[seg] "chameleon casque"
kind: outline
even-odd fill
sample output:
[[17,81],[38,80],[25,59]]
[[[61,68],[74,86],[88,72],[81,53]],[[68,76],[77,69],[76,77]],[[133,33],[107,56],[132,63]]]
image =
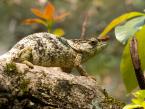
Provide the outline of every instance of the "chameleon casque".
[[96,40],[98,39],[96,38],[92,38],[84,40],[78,39],[68,39],[61,37],[56,37],[55,35],[48,33],[36,33],[26,37],[21,40],[10,50],[6,53],[0,57],[1,62],[2,60],[8,62],[13,62],[24,63],[30,67],[34,68],[33,67],[33,65],[35,65],[47,67],[61,67],[64,71],[68,72],[72,70],[71,69],[75,67],[79,72],[80,74],[85,76],[87,75],[85,71],[83,69],[81,65],[81,64],[85,62],[90,58],[96,54],[101,50],[107,45],[106,42]]

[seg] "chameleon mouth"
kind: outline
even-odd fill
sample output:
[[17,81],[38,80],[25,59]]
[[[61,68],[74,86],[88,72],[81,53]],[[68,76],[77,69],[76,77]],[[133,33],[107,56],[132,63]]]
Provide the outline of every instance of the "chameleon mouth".
[[98,37],[97,39],[99,42],[99,46],[102,47],[102,48],[107,46],[108,45],[107,42],[110,38],[109,36],[104,37],[106,38],[102,38]]
[[105,48],[107,45],[107,41],[99,41],[98,48],[99,46],[99,49]]

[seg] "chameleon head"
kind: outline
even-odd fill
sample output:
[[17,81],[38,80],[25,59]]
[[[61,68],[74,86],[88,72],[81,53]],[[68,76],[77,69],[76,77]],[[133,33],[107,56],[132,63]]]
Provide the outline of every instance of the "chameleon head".
[[106,41],[100,41],[96,39],[98,38],[92,38],[85,40],[81,40],[79,39],[73,40],[69,42],[69,45],[79,53],[81,53],[83,57],[83,59],[86,59],[84,61],[98,53],[100,51],[104,49],[102,48],[105,48],[107,44]]
[[[101,51],[107,46],[107,42],[105,41],[100,41],[95,38],[90,38],[90,39],[86,41],[87,42],[81,45],[85,47],[83,47],[82,46],[82,53],[83,55],[82,58],[83,56],[82,61],[84,62],[88,60],[90,58],[94,56]],[[83,49],[84,48],[84,51]]]
[[[106,47],[107,43],[108,42],[102,41],[100,41],[95,38],[91,38],[87,40],[86,41],[86,42],[80,45],[82,45],[81,49],[82,47],[82,52],[85,52],[83,53],[84,55],[87,54],[85,55],[92,56],[98,53],[98,52],[102,50]],[[84,48],[84,49],[83,50],[83,48]],[[84,54],[84,53],[85,53],[86,54]]]

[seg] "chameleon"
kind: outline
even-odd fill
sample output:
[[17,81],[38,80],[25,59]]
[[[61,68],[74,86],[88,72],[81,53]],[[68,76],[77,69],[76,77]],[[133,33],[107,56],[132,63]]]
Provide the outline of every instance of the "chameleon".
[[71,72],[72,68],[74,68],[75,67],[82,76],[88,76],[87,72],[83,69],[82,64],[95,55],[104,48],[105,48],[107,44],[106,42],[97,40],[97,38],[83,39],[67,39],[63,37],[58,37],[53,34],[45,32],[41,32],[43,33],[36,33],[29,35],[18,42],[7,52],[4,54],[0,56],[0,61],[23,63],[24,63],[30,67],[33,68],[34,64],[35,65],[46,67],[58,67],[62,68],[63,71],[67,72]]

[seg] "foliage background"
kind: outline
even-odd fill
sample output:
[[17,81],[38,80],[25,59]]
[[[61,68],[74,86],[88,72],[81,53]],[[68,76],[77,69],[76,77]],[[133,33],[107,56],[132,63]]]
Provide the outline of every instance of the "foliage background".
[[[18,41],[27,35],[31,34],[32,33],[46,31],[43,26],[33,25],[31,26],[23,25],[22,22],[24,19],[34,17],[34,16],[30,11],[31,7],[43,8],[46,3],[50,2],[55,5],[57,11],[66,11],[70,12],[71,15],[66,17],[66,18],[63,22],[58,24],[58,25],[64,29],[66,38],[78,38],[80,37],[83,20],[86,12],[90,12],[90,16],[88,21],[88,25],[86,33],[86,38],[87,38],[99,35],[103,29],[111,20],[124,13],[132,11],[138,11],[143,12],[144,10],[145,4],[145,0],[0,0],[0,16],[1,14],[0,21],[0,54],[2,54],[6,52]],[[113,32],[109,35],[111,36],[111,41],[109,42],[109,46],[105,50],[95,57],[84,64],[84,66],[87,70],[87,71],[93,75],[96,75],[98,82],[104,86],[110,94],[115,97],[123,100],[127,100],[126,91],[124,87],[120,73],[120,69],[119,68],[123,47],[120,43],[116,41],[114,37],[114,33]]]

